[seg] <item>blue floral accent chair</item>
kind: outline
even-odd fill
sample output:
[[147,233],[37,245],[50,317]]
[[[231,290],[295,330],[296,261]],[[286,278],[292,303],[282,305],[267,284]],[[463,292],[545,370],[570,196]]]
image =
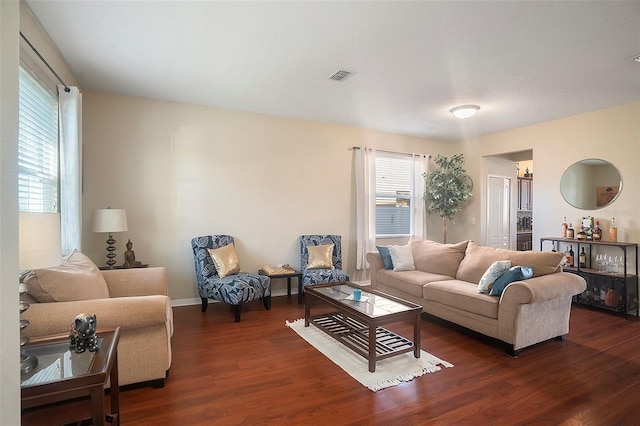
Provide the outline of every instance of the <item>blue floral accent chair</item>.
[[[299,237],[300,245],[301,264],[302,278],[302,289],[304,286],[322,283],[341,282],[349,281],[349,276],[342,270],[341,243],[341,235],[303,235]],[[307,246],[312,245],[317,245],[334,244],[332,256],[332,262],[335,269],[307,269],[309,257]],[[299,293],[299,302],[302,302],[302,295]]]
[[235,313],[235,321],[240,322],[242,304],[252,301],[262,299],[266,309],[271,310],[271,286],[270,277],[243,272],[234,275],[230,275],[220,278],[208,250],[225,246],[234,242],[233,236],[225,235],[208,235],[194,238],[191,241],[195,263],[195,271],[198,289],[202,304],[202,312],[207,311],[208,299],[218,300],[232,305]]

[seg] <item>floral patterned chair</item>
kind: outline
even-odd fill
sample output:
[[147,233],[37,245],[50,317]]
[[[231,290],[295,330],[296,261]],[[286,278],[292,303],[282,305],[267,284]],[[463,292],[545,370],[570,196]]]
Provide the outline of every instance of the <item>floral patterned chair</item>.
[[[349,281],[349,276],[342,270],[341,243],[341,235],[303,235],[299,237],[300,245],[301,264],[302,278],[302,289],[308,285],[323,283],[338,282]],[[306,246],[317,246],[330,244],[334,245],[331,258],[333,268],[320,268],[314,269],[308,268],[309,260],[309,251]],[[302,304],[302,292],[299,291],[298,300]]]
[[216,300],[230,304],[234,309],[236,322],[240,321],[242,304],[252,301],[262,299],[266,310],[271,309],[271,286],[269,277],[251,273],[241,272],[223,277],[219,276],[212,258],[208,249],[215,249],[234,243],[234,238],[228,235],[209,235],[192,238],[191,243],[193,251],[198,291],[202,302],[202,312],[207,311],[208,299]]

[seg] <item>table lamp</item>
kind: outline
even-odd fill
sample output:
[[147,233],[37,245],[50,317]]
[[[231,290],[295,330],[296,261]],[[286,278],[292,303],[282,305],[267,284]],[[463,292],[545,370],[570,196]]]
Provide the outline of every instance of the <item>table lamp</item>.
[[[61,244],[60,217],[59,213],[43,213],[19,212],[19,269],[21,273],[19,288],[20,294],[26,293],[27,289],[22,280],[29,270],[54,266],[61,264]],[[38,359],[33,356],[28,356],[21,351],[20,362],[20,368],[21,374],[25,374],[33,370],[37,365]],[[29,308],[29,304],[20,300],[20,310],[21,314]],[[20,331],[30,325],[28,320],[22,319],[20,323]],[[21,336],[20,342],[21,348],[29,342],[29,337]]]
[[93,212],[93,232],[100,233],[109,233],[109,237],[106,241],[107,245],[107,264],[111,270],[116,262],[114,258],[116,257],[115,253],[116,248],[114,245],[116,241],[112,234],[116,232],[124,232],[128,231],[126,212],[124,209],[114,209],[109,208],[105,209],[98,209]]

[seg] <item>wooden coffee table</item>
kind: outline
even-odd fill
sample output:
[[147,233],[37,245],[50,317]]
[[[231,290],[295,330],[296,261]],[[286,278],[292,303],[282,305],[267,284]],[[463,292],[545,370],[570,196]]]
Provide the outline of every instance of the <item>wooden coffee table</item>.
[[[115,425],[119,424],[119,397],[117,355],[117,347],[119,339],[119,328],[106,330],[98,330],[99,349],[95,352],[86,352],[77,354],[69,349],[69,334],[62,334],[32,339],[24,348],[25,353],[38,357],[38,364],[34,370],[21,377],[21,400],[22,410],[90,395],[91,400],[92,426],[104,425],[105,421]],[[105,414],[105,396],[104,389],[110,379],[110,403],[111,413]]]
[[[397,355],[413,351],[416,358],[420,358],[420,329],[422,306],[373,290],[346,282],[305,286],[305,328],[312,323],[332,337],[368,360],[370,373],[375,371],[377,361]],[[412,323],[414,329],[413,340],[401,336],[382,327],[382,325],[402,321]],[[321,314],[311,315],[311,307],[326,306]],[[354,289],[361,289],[361,301],[352,300]],[[330,309],[327,313],[327,304]]]

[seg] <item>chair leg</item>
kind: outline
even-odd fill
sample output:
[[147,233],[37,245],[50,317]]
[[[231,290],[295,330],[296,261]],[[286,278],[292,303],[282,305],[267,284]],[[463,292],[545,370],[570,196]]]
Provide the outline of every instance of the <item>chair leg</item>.
[[235,314],[235,322],[240,322],[241,314],[241,304],[237,304],[239,305],[233,305]]
[[202,304],[201,312],[206,312],[208,305],[208,299],[206,298],[201,298]]
[[271,295],[263,297],[263,303],[266,310],[270,310],[271,308]]

